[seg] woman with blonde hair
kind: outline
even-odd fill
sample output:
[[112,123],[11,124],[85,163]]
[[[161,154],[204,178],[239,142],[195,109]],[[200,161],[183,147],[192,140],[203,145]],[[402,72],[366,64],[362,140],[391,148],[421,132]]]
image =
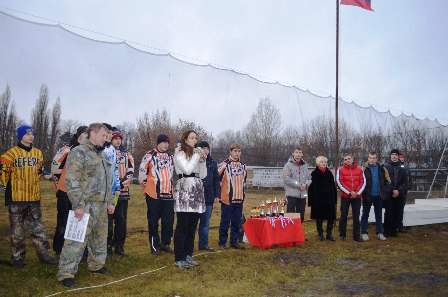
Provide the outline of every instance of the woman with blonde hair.
[[308,189],[308,204],[311,208],[311,219],[315,219],[318,233],[318,238],[320,241],[324,241],[323,230],[323,220],[327,220],[326,233],[326,240],[335,241],[332,235],[333,226],[336,216],[337,192],[333,174],[327,167],[327,158],[323,156],[316,157],[316,169],[311,174],[311,183]]
[[197,140],[197,133],[191,129],[183,133],[180,142],[180,146],[175,150],[174,159],[175,169],[179,179],[176,185],[176,191],[174,195],[174,211],[176,212],[177,222],[174,235],[174,242],[175,264],[181,268],[188,268],[199,264],[192,259],[195,234],[200,214],[206,210],[202,179],[207,176],[206,157],[202,152],[200,148],[196,148]]

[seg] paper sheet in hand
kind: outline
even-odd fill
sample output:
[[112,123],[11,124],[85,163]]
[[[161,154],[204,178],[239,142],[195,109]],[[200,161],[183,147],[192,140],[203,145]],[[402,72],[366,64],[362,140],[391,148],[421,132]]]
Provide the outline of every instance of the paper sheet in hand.
[[82,219],[78,220],[74,215],[74,211],[70,210],[69,212],[64,238],[67,239],[80,242],[84,242],[85,236],[90,214],[85,213]]

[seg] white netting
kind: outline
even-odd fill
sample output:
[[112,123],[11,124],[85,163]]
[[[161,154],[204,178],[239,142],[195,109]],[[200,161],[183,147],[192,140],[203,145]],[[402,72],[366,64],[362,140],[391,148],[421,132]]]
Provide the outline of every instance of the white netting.
[[[248,123],[251,114],[255,109],[260,98],[269,97],[280,110],[282,118],[282,126],[300,126],[318,116],[334,117],[334,98],[327,96],[321,96],[296,87],[263,80],[227,69],[220,69],[214,66],[191,63],[168,54],[147,52],[122,42],[118,43],[94,40],[74,33],[62,26],[42,24],[22,20],[0,12],[0,34],[1,38],[0,51],[0,84],[11,86],[12,98],[17,104],[19,117],[28,118],[42,83],[47,84],[52,98],[61,97],[63,114],[63,119],[77,119],[86,123],[96,121],[109,121],[117,118],[118,112],[120,120],[133,121],[145,112],[153,113],[157,110],[167,110],[173,117],[194,121],[215,133],[228,129],[238,130]],[[413,116],[400,115],[395,117],[389,111],[381,112],[369,107],[364,107],[340,100],[340,118],[356,129],[367,127],[375,130],[380,126],[386,136],[396,124],[404,122],[411,127],[435,128],[441,125],[435,120],[419,120]]]

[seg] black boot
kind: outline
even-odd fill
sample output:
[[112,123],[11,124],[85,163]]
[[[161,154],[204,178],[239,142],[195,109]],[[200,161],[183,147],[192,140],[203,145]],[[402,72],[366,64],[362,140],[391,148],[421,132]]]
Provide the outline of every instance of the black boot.
[[327,223],[326,234],[326,239],[330,241],[335,241],[334,237],[333,237],[332,233],[334,222],[333,220],[329,220]]
[[113,255],[113,250],[111,245],[107,245],[107,258],[105,259],[110,260],[111,260]]
[[318,233],[318,238],[320,241],[324,241],[325,240],[323,234],[323,230],[322,226],[323,222],[322,220],[316,220],[316,225]]
[[121,256],[127,257],[129,256],[125,251],[123,245],[120,245],[115,248],[115,253]]

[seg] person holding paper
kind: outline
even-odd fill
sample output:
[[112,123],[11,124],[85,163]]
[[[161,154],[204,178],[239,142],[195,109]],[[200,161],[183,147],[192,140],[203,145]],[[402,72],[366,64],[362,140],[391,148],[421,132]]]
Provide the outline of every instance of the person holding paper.
[[85,237],[83,242],[66,239],[61,253],[57,278],[66,287],[71,288],[75,286],[74,278],[86,244],[89,251],[87,261],[88,269],[92,272],[106,275],[110,275],[111,271],[104,266],[107,254],[108,213],[113,214],[115,209],[113,197],[111,193],[113,180],[111,172],[111,163],[103,151],[108,129],[102,123],[92,123],[87,130],[88,138],[83,140],[80,145],[73,149],[67,157],[66,172],[66,189],[76,218],[81,220],[86,212],[90,215]]

